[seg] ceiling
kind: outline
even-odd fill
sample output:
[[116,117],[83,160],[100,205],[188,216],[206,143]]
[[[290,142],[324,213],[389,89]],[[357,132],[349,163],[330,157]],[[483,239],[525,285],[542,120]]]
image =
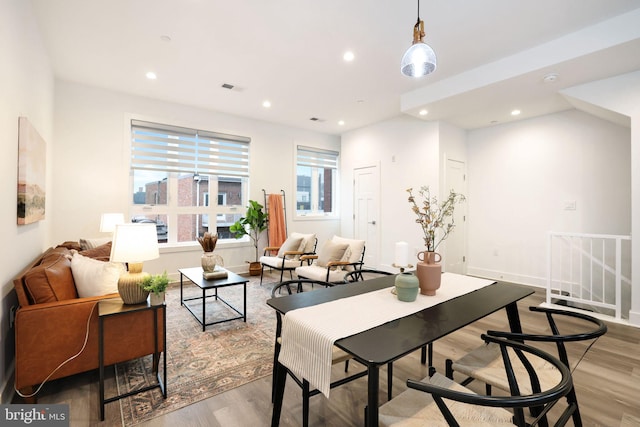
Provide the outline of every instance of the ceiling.
[[[405,113],[427,120],[444,120],[467,130],[515,120],[509,113],[516,108],[522,111],[520,119],[572,108],[558,90],[640,69],[640,10],[639,0],[547,0],[525,1],[501,0],[421,0],[420,15],[425,22],[426,40],[438,55],[438,68],[433,74],[417,79],[400,75],[400,58],[410,45],[417,14],[416,0],[235,0],[118,0],[98,1],[76,0],[31,0],[56,78],[113,90],[336,135]],[[554,83],[545,84],[541,81],[547,73],[559,74]],[[350,62],[343,61],[343,53],[350,49],[356,58]],[[153,81],[144,76],[149,70],[158,74]],[[421,109],[429,110],[426,116],[417,115]],[[271,108],[262,107],[265,100],[271,101]],[[221,87],[224,83],[233,85],[232,90]]]

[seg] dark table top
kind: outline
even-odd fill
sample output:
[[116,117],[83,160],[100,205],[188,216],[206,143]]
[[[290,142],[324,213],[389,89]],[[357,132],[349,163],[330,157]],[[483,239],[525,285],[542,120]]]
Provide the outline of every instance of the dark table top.
[[228,270],[226,270],[228,274],[226,278],[210,280],[205,280],[203,276],[203,271],[201,267],[196,267],[192,268],[185,268],[177,270],[197,286],[203,289],[208,289],[212,288],[236,285],[243,284],[249,282],[247,278],[239,275]]
[[[520,300],[533,293],[531,289],[517,285],[497,282],[480,289],[425,309],[421,311],[384,324],[346,338],[336,341],[335,345],[352,354],[363,363],[382,365],[408,354],[433,341]],[[298,294],[270,299],[267,304],[283,314],[295,309],[303,308],[392,286],[396,276],[383,276],[375,279],[306,292]]]

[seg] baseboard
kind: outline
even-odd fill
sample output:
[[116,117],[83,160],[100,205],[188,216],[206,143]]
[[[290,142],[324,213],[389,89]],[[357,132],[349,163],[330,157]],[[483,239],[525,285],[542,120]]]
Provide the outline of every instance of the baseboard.
[[543,277],[530,276],[499,271],[479,268],[468,266],[467,269],[467,275],[475,276],[500,281],[505,281],[525,285],[543,288],[545,288],[547,284],[547,279]]

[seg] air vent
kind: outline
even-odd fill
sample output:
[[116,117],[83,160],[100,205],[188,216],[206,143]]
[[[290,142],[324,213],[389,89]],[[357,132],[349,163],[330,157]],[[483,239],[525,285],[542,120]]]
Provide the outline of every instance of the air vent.
[[234,87],[234,85],[225,83],[220,87],[227,89],[233,89]]
[[315,117],[311,117],[310,120],[312,121],[323,122],[326,120],[322,119]]

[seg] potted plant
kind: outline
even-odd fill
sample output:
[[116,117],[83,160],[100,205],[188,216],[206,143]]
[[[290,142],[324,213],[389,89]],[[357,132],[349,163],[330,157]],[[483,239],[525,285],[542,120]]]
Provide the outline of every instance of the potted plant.
[[169,279],[165,270],[162,275],[152,275],[146,276],[141,284],[144,290],[150,292],[150,301],[151,305],[159,305],[163,303],[165,298],[165,294],[167,287],[169,283]]
[[249,204],[245,216],[240,218],[240,219],[230,226],[229,231],[238,239],[246,235],[250,237],[255,249],[255,260],[250,263],[250,275],[256,275],[260,274],[259,252],[258,247],[260,235],[267,227],[267,214],[265,213],[261,204],[253,200],[249,200]]

